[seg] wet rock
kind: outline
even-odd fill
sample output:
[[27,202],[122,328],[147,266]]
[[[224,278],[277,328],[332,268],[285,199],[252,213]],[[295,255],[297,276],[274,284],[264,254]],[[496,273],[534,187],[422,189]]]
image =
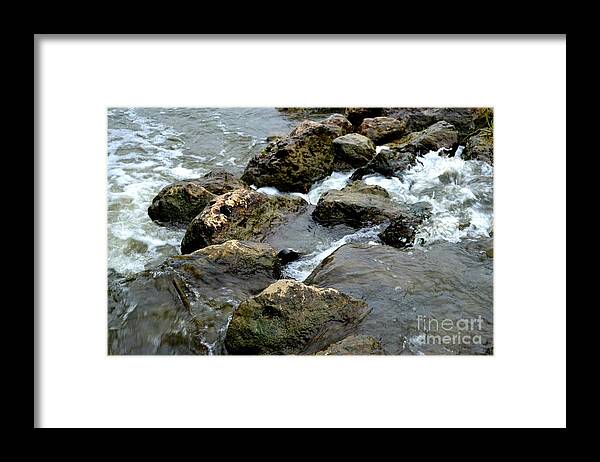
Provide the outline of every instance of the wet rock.
[[480,130],[472,136],[468,138],[465,147],[463,151],[462,158],[468,160],[474,159],[483,161],[493,165],[493,132],[490,128],[485,128]]
[[321,350],[327,346],[342,339],[354,331],[361,321],[370,311],[365,302],[348,296],[334,289],[312,287],[294,280],[279,280],[265,289],[259,294],[241,303],[234,313],[225,337],[225,345],[229,354],[311,354]]
[[397,119],[386,117],[377,117],[373,118],[365,118],[357,130],[358,133],[369,138],[377,145],[399,138],[405,133],[405,124]]
[[281,249],[283,250],[279,251],[277,255],[282,264],[286,264],[295,261],[299,259],[301,255],[300,253],[293,249]]
[[444,121],[440,121],[419,132],[414,132],[407,135],[396,141],[385,144],[379,153],[366,165],[360,168],[353,174],[352,179],[359,179],[368,174],[378,173],[387,176],[391,176],[400,172],[415,164],[416,158],[419,154],[424,154],[430,151],[436,151],[442,148],[450,149],[456,145],[458,133],[454,126]]
[[384,111],[386,116],[395,118],[406,124],[406,133],[421,131],[435,123],[442,121],[446,121],[452,124],[458,132],[458,142],[464,143],[467,137],[480,128],[488,127],[493,121],[493,108],[388,108]]
[[184,225],[188,223],[203,210],[206,205],[217,196],[193,180],[173,183],[163,188],[153,200],[148,209],[148,214],[151,219],[160,223],[166,223]]
[[431,206],[427,203],[421,202],[410,205],[406,211],[397,215],[385,229],[378,235],[382,242],[393,247],[401,248],[413,245],[418,227],[431,215]]
[[308,192],[313,183],[331,174],[334,168],[333,139],[343,134],[343,129],[332,121],[328,124],[310,121],[304,121],[293,130],[288,137],[271,142],[257,155],[250,159],[241,178],[244,182],[258,187],[271,186],[285,192]]
[[163,188],[153,200],[148,209],[148,214],[151,219],[163,224],[186,225],[203,210],[206,205],[218,195],[243,186],[242,182],[233,175],[222,171],[215,171],[207,174],[200,178],[175,182]]
[[[333,287],[351,296],[364,299],[372,310],[359,326],[356,334],[368,335],[379,339],[387,354],[412,354],[443,355],[464,354],[471,355],[490,354],[493,343],[493,259],[481,258],[481,252],[490,245],[486,240],[454,243],[442,242],[429,245],[425,248],[400,249],[385,245],[347,244],[339,248],[319,265],[304,282],[321,287]],[[429,330],[430,337],[426,337],[425,320],[437,319],[440,324]],[[470,322],[474,320],[474,329],[462,330],[455,324],[461,320]],[[448,344],[440,343],[439,336],[462,336],[460,340],[456,337]],[[442,329],[441,323],[445,318],[453,322],[448,330]],[[466,343],[463,336],[469,336],[470,343]]]
[[186,254],[209,245],[218,244],[231,239],[262,241],[271,230],[284,222],[289,215],[303,211],[307,204],[302,199],[278,196],[269,196],[243,187],[217,197],[196,217],[189,224],[181,244],[181,253]]
[[144,271],[128,278],[109,279],[108,316],[108,353],[112,355],[197,354],[207,354],[212,347],[214,353],[220,351],[228,318],[240,301],[258,293],[278,278],[280,274],[280,263],[274,249],[264,243],[229,241],[222,244],[204,248],[189,255],[171,257],[155,269]]
[[386,355],[380,342],[371,336],[363,335],[352,335],[338,342],[319,352],[315,353],[315,355]]
[[341,190],[330,190],[321,197],[312,215],[314,220],[321,224],[329,226],[343,224],[356,228],[377,224],[395,217],[403,210],[400,204],[392,201],[385,189],[378,186],[368,185],[361,181],[355,181]]
[[351,168],[356,168],[364,165],[370,161],[375,156],[376,150],[375,144],[367,137],[356,133],[350,133],[337,138],[333,140],[333,145],[335,161],[343,165],[347,165]]
[[347,108],[345,112],[347,118],[355,128],[358,128],[365,118],[373,118],[384,115],[384,108],[378,108],[370,107],[368,108]]
[[485,250],[485,253],[488,258],[493,258],[493,253],[494,255],[493,248],[489,248]]

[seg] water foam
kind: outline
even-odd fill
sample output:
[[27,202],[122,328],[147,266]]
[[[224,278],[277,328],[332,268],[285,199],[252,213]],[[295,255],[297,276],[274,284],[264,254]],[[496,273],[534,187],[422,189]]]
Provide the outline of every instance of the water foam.
[[448,156],[443,149],[430,152],[417,158],[417,164],[397,177],[387,178],[380,175],[369,175],[363,178],[366,184],[382,186],[389,193],[393,200],[403,203],[411,204],[424,201],[432,206],[432,216],[422,224],[415,238],[416,243],[430,243],[441,241],[457,242],[465,238],[474,238],[489,237],[493,227],[493,167],[484,162],[475,160],[465,160],[461,158],[462,150],[460,146],[454,156]]
[[316,267],[326,258],[343,245],[353,242],[367,243],[371,245],[380,245],[378,234],[381,231],[380,226],[360,229],[354,233],[347,235],[331,244],[322,246],[312,253],[305,256],[298,260],[287,265],[283,270],[283,276],[301,281],[305,280]]

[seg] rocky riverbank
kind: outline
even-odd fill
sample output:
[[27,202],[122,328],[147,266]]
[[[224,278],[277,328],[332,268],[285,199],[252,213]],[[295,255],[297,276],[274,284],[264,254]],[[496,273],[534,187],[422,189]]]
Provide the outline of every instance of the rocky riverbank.
[[[492,194],[488,180],[493,164],[493,114],[490,108],[339,108],[331,110],[304,108],[279,108],[280,113],[289,114],[295,125],[287,134],[273,133],[265,138],[265,147],[251,156],[239,174],[218,166],[200,176],[182,179],[162,187],[148,205],[147,214],[158,232],[171,229],[183,232],[179,253],[146,270],[126,275],[109,273],[109,354],[303,354],[330,355],[369,354],[490,354],[493,350],[491,226],[478,193]],[[445,166],[434,179],[449,197],[436,197],[418,177],[429,161]],[[314,241],[329,242],[326,251],[303,246],[301,236],[308,231],[315,235]],[[453,321],[452,328],[433,333],[431,319]],[[479,331],[466,334],[456,323],[476,319]],[[469,211],[453,214],[455,203]],[[433,233],[444,238],[436,246]],[[439,228],[452,225],[452,233]],[[429,345],[428,336],[437,335]]]

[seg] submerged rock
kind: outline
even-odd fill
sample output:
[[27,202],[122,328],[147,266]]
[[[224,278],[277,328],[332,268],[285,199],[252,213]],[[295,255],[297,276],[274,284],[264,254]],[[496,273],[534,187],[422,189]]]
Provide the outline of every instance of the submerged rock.
[[277,255],[283,265],[297,260],[301,257],[300,253],[293,249],[283,249],[279,251]]
[[188,226],[181,244],[181,253],[186,254],[209,245],[218,244],[231,239],[262,241],[268,232],[285,221],[291,214],[303,211],[306,207],[306,202],[301,198],[277,196],[270,196],[248,189],[242,188],[219,196],[205,208],[203,212],[194,218]]
[[472,136],[468,138],[462,156],[463,159],[468,160],[474,159],[483,161],[493,165],[493,131],[489,128],[485,128],[480,130]]
[[343,166],[347,165],[350,168],[356,168],[364,165],[372,159],[376,153],[376,148],[374,143],[367,137],[356,133],[350,133],[333,140],[333,145],[335,161]]
[[175,182],[164,187],[153,200],[148,209],[148,215],[154,221],[165,224],[186,225],[203,210],[206,205],[218,195],[243,186],[243,183],[232,174],[221,171],[207,173],[201,178]]
[[397,119],[389,117],[376,117],[374,118],[365,118],[357,130],[358,133],[371,139],[374,143],[378,145],[388,141],[400,138],[405,132],[405,124]]
[[327,346],[342,339],[354,331],[360,322],[368,314],[369,309],[366,303],[348,296],[334,289],[312,287],[294,280],[279,280],[265,289],[259,294],[241,303],[234,313],[225,337],[225,345],[229,354],[311,354],[321,350]]
[[252,184],[258,187],[271,186],[285,192],[298,192],[307,193],[314,182],[324,178],[333,172],[334,166],[333,139],[345,134],[352,125],[340,115],[335,115],[321,123],[306,120],[302,122],[286,138],[273,141],[257,155],[250,159],[242,176],[242,180],[248,184]]
[[363,335],[352,335],[338,342],[319,352],[315,353],[315,355],[386,355],[380,342],[371,336]]
[[329,226],[343,224],[356,228],[377,224],[395,217],[402,211],[401,205],[391,200],[387,191],[379,186],[367,185],[361,181],[355,181],[341,190],[330,190],[321,197],[312,215],[314,220],[321,224]]
[[407,211],[403,213],[399,213],[383,231],[378,235],[382,242],[390,246],[401,248],[413,245],[416,235],[418,227],[431,215],[431,205],[425,202],[420,202],[409,206]]
[[436,151],[442,148],[446,149],[450,149],[456,145],[458,133],[454,126],[444,121],[440,121],[419,132],[413,132],[396,141],[385,144],[380,152],[366,165],[360,168],[352,175],[352,179],[359,179],[368,174],[378,173],[387,176],[391,176],[404,170],[415,164],[417,156],[432,151]]
[[204,248],[189,255],[171,257],[156,269],[144,271],[128,278],[112,279],[109,286],[108,309],[108,353],[112,355],[197,354],[208,354],[211,347],[217,353],[221,346],[228,318],[240,301],[259,292],[277,279],[280,274],[280,263],[274,249],[264,243],[229,241],[222,244]]
[[[439,355],[466,354],[475,355],[492,353],[493,340],[493,259],[481,258],[481,252],[490,245],[487,240],[457,243],[441,242],[422,248],[400,249],[384,245],[346,244],[324,259],[304,282],[321,287],[333,287],[351,296],[364,299],[372,310],[359,326],[356,333],[371,336],[380,340],[387,354],[424,354]],[[441,322],[447,318],[448,329],[443,329]],[[450,336],[449,343],[441,343],[446,336]],[[468,329],[461,328],[468,322]]]

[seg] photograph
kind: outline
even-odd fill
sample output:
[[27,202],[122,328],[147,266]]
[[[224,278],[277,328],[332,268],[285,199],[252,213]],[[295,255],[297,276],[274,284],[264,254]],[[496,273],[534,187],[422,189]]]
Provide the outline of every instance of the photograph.
[[108,355],[493,355],[494,109],[485,107],[107,107]]

